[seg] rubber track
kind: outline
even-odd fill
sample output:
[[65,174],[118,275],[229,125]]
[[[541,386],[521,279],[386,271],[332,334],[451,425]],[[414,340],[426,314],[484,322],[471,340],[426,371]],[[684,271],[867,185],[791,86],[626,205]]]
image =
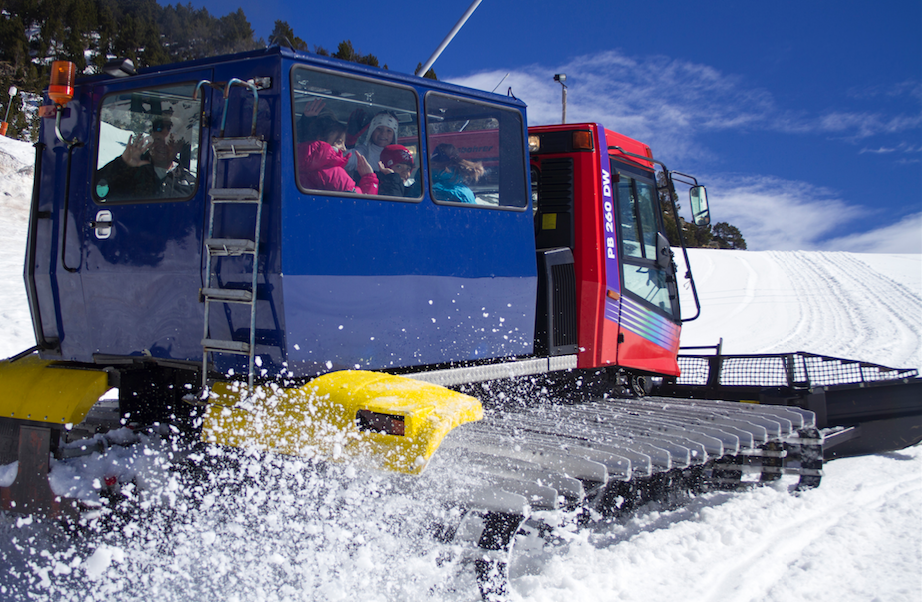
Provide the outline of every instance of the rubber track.
[[624,512],[625,491],[635,498],[649,498],[648,492],[631,490],[649,488],[651,480],[667,480],[680,489],[700,490],[738,480],[744,472],[759,472],[762,480],[774,480],[784,471],[797,473],[801,468],[805,449],[813,450],[806,459],[811,487],[819,483],[814,450],[822,445],[814,435],[815,421],[813,413],[798,408],[655,397],[638,400],[608,400],[575,405],[558,405],[517,412],[488,413],[483,421],[458,428],[446,439],[439,452],[476,469],[491,486],[526,498],[532,511],[584,507],[612,516]]

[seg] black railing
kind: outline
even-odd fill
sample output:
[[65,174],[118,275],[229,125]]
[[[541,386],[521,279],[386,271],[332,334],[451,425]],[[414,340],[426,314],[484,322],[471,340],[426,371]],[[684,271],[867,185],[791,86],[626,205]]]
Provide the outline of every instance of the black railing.
[[[768,354],[726,355],[722,354],[722,342],[714,346],[681,348],[678,360],[682,375],[675,381],[675,385],[718,387],[727,386],[764,387],[779,387],[802,389],[825,386],[870,384],[918,377],[918,369],[896,369],[868,362],[840,358],[799,351],[790,353]],[[707,354],[682,354],[683,350],[713,350]]]

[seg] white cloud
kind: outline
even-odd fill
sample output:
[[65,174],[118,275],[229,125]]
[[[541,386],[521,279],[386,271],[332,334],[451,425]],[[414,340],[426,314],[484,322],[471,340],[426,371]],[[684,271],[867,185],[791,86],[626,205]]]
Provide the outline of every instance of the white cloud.
[[848,92],[851,97],[858,99],[872,99],[881,97],[890,98],[896,98],[904,96],[908,96],[922,101],[922,81],[916,80],[908,80],[894,84],[858,87],[852,88]]
[[900,254],[907,253],[913,253],[922,254],[922,213],[915,213],[904,218],[897,223],[871,231],[846,236],[829,240],[824,244],[825,250],[846,250],[851,252],[884,253]]
[[805,183],[768,177],[717,176],[708,178],[709,201],[714,222],[729,222],[740,229],[750,250],[785,250],[840,251],[878,253],[922,253],[922,212],[904,218],[897,223],[860,233],[837,236],[844,228],[853,229],[860,220],[872,217],[872,210],[843,200],[833,191]]
[[[510,86],[515,95],[529,105],[529,119],[532,124],[560,123],[561,114],[561,87],[552,77],[557,73],[567,73],[569,86],[567,116],[570,122],[597,121],[615,130],[648,143],[668,160],[706,157],[710,153],[695,142],[696,136],[708,131],[769,131],[793,134],[835,134],[848,140],[861,140],[877,135],[910,133],[922,127],[922,113],[887,114],[881,110],[871,112],[831,110],[815,115],[780,108],[768,90],[750,86],[741,78],[723,73],[712,67],[658,55],[639,57],[626,55],[618,51],[609,51],[598,54],[576,57],[560,65],[531,65],[512,69],[497,92],[505,92]],[[469,87],[492,91],[507,73],[505,69],[453,78],[449,81]],[[852,97],[860,95],[890,97],[919,94],[920,84],[914,81],[900,83],[890,88],[852,92]]]
[[867,153],[878,154],[901,153],[914,155],[922,152],[922,146],[921,146],[904,142],[892,147],[881,146],[877,148],[862,148],[859,154],[863,154]]
[[729,222],[741,229],[750,250],[823,250],[822,240],[831,235],[838,229],[864,215],[866,211],[837,198],[834,192],[804,183],[769,177],[743,177],[732,175],[709,177],[709,196],[714,222]]
[[[510,86],[514,94],[528,104],[529,120],[531,124],[553,124],[561,121],[561,86],[552,79],[555,73],[566,73],[568,77],[567,121],[572,122],[590,121],[603,123],[606,127],[644,141],[660,152],[666,160],[700,157],[708,154],[695,141],[696,135],[709,130],[767,128],[770,116],[778,112],[770,95],[766,91],[745,89],[735,77],[727,76],[710,67],[659,56],[635,58],[613,50],[597,55],[578,57],[564,64],[551,66],[533,65],[512,70],[497,92],[505,92]],[[452,83],[490,91],[494,89],[507,72],[497,70],[451,79]]]
[[919,128],[922,123],[922,115],[901,115],[889,117],[876,113],[830,112],[820,118],[818,124],[819,130],[834,133],[842,133],[851,138],[861,139],[880,134],[896,134]]
[[[561,117],[561,86],[552,79],[555,73],[566,73],[568,86],[567,122],[592,121],[652,145],[658,159],[670,164],[702,163],[717,156],[699,141],[704,133],[719,131],[739,133],[774,132],[801,135],[833,135],[850,141],[865,140],[881,134],[896,135],[915,134],[922,125],[922,115],[835,110],[816,115],[781,109],[768,91],[749,86],[741,79],[708,66],[661,56],[631,57],[615,50],[594,55],[578,57],[558,65],[531,65],[513,69],[482,72],[450,80],[464,86],[490,91],[503,81],[497,92],[503,93],[509,88],[527,104],[530,124],[559,124]],[[741,229],[750,250],[836,250],[908,253],[919,252],[918,216],[863,234],[836,237],[837,232],[861,228],[860,220],[874,215],[875,209],[848,202],[836,191],[771,176],[724,174],[710,174],[707,179],[715,221],[726,221]],[[918,161],[919,145],[915,137],[911,142],[868,143],[857,153],[899,153],[897,164]],[[885,89],[868,89],[852,95],[887,97],[919,94],[921,86],[913,80]]]

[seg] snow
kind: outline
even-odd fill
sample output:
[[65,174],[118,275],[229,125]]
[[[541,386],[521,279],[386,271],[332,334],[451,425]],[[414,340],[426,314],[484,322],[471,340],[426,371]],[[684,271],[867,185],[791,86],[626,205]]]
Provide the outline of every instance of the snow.
[[[683,325],[682,346],[714,345],[723,337],[723,350],[728,353],[774,353],[800,351],[871,362],[893,367],[922,369],[922,255],[861,254],[840,252],[768,251],[760,252],[690,249],[689,254],[702,308],[700,318]],[[681,291],[683,315],[689,317],[694,314],[694,302],[687,284]],[[680,273],[684,274],[684,262],[680,261]]]
[[[238,470],[231,470],[220,457],[211,458],[210,486],[189,491],[181,477],[165,468],[180,447],[152,437],[133,447],[116,447],[84,457],[80,463],[56,464],[55,487],[74,493],[95,492],[93,480],[117,475],[126,494],[137,499],[138,514],[103,528],[70,533],[37,519],[0,515],[0,600],[353,600],[478,600],[467,550],[435,541],[423,527],[435,511],[431,495],[450,474],[427,474],[418,479],[392,477],[336,465],[317,465],[293,459],[247,455]],[[549,539],[522,535],[515,545],[509,601],[789,601],[922,601],[922,447],[904,451],[829,462],[820,488],[792,494],[790,480],[741,492],[703,494],[678,508],[654,507],[620,522],[597,522],[578,528],[564,520]],[[700,317],[683,328],[683,345],[714,345],[720,338],[729,353],[809,351],[905,368],[922,368],[922,255],[693,250],[689,252],[703,308]],[[0,356],[9,356],[34,344],[22,277],[33,155],[30,145],[0,137],[0,224],[5,232],[0,267],[0,320],[7,325],[0,343]],[[687,284],[682,292],[685,316],[695,313]],[[0,479],[12,480],[11,467],[0,467]]]

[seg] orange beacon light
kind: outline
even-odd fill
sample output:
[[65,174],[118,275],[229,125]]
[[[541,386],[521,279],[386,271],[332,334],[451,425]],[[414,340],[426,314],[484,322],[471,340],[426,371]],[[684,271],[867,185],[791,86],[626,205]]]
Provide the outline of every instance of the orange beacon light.
[[49,97],[55,105],[62,106],[66,105],[74,96],[75,64],[68,61],[54,61],[51,66],[50,83],[48,91]]
[[74,96],[74,88],[76,67],[74,63],[67,61],[53,61],[51,69],[48,95],[56,108],[53,112],[45,113],[46,116],[55,115],[55,131],[57,138],[71,148],[80,143],[77,139],[67,140],[62,134],[60,129],[62,114],[62,109]]

